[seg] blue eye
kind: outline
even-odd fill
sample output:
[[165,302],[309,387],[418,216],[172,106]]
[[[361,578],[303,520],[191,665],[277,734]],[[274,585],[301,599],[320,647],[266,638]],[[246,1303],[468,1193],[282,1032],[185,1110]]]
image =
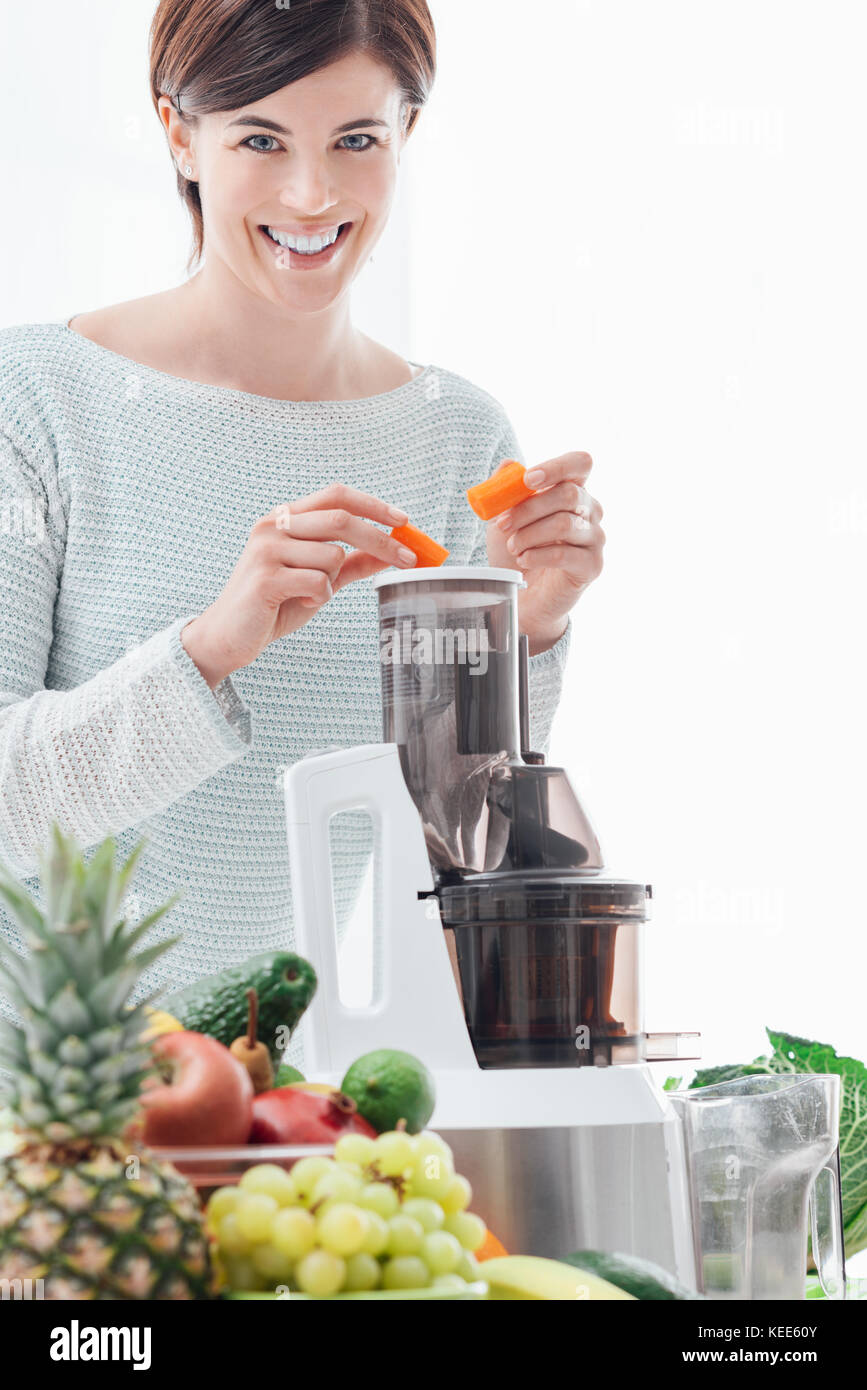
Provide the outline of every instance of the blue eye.
[[[350,152],[364,152],[380,144],[376,137],[359,132],[349,134],[341,138],[340,146]],[[280,148],[279,143],[273,135],[257,134],[246,138],[241,143],[241,147],[247,147],[255,153],[264,154],[274,153]],[[273,142],[269,149],[253,144],[252,141],[269,141]],[[362,141],[368,143],[347,145],[344,141]]]
[[363,152],[380,143],[375,137],[362,133],[353,133],[342,137],[341,144],[346,140],[363,140],[371,143],[364,145],[345,146],[343,147],[352,152]]
[[268,140],[275,141],[275,137],[272,135],[259,134],[249,137],[241,142],[243,146],[249,148],[257,153],[266,154],[274,152],[273,149],[263,149],[253,146],[250,142],[254,140]]

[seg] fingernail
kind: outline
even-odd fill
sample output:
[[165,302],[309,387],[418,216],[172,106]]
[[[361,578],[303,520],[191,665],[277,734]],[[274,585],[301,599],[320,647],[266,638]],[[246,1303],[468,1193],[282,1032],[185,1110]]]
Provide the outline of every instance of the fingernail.
[[501,530],[505,532],[511,529],[513,523],[511,512],[505,512],[497,520],[496,524]]
[[412,550],[401,546],[399,550],[399,555],[402,562],[409,565],[414,565],[418,559]]
[[518,547],[517,536],[512,536],[507,542],[507,548],[510,552],[515,553]]
[[525,473],[524,478],[524,482],[530,487],[536,487],[542,485],[546,479],[546,475],[543,469],[536,468]]
[[408,514],[405,512],[393,506],[389,506],[387,507],[389,517],[397,523],[402,524],[408,522]]

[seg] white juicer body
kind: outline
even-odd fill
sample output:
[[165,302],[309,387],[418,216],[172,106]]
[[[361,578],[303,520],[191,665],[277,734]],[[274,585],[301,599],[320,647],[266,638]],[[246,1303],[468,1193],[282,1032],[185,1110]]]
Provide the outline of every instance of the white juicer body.
[[[694,1254],[679,1120],[644,1064],[597,1067],[485,1070],[478,1067],[457,991],[435,897],[418,897],[434,887],[421,821],[402,775],[397,745],[377,744],[307,756],[285,771],[284,783],[295,920],[295,948],[314,964],[320,985],[302,1021],[307,1078],[339,1084],[351,1062],[377,1048],[398,1048],[419,1056],[434,1074],[438,1102],[431,1124],[453,1146],[457,1166],[474,1186],[474,1206],[511,1252],[556,1257],[583,1248],[617,1251],[653,1260],[695,1289]],[[375,995],[368,1007],[349,1007],[341,1001],[329,841],[330,816],[351,809],[365,809],[374,821],[380,850],[381,918],[373,928],[382,933]]]

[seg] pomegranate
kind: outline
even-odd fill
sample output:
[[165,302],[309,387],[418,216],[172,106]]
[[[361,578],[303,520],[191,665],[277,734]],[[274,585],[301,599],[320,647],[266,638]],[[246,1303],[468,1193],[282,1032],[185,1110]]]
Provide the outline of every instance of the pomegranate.
[[358,1112],[354,1100],[338,1091],[326,1095],[298,1090],[290,1086],[265,1092],[255,1097],[253,1103],[253,1123],[249,1142],[264,1144],[333,1144],[343,1133],[359,1133],[374,1138],[377,1132]]

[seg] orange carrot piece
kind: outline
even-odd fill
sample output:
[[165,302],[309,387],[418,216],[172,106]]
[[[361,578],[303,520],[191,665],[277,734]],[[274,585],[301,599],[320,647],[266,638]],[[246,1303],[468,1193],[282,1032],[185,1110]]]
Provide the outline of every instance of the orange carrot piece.
[[450,552],[419,529],[408,523],[394,528],[390,533],[391,537],[414,552],[417,558],[419,567],[440,567]]
[[489,1229],[481,1246],[474,1252],[477,1261],[484,1261],[488,1259],[507,1256],[508,1252],[500,1241]]
[[467,497],[470,505],[479,517],[487,521],[534,495],[534,490],[527,487],[524,481],[525,468],[519,461],[507,460],[497,473],[479,484],[467,490]]

